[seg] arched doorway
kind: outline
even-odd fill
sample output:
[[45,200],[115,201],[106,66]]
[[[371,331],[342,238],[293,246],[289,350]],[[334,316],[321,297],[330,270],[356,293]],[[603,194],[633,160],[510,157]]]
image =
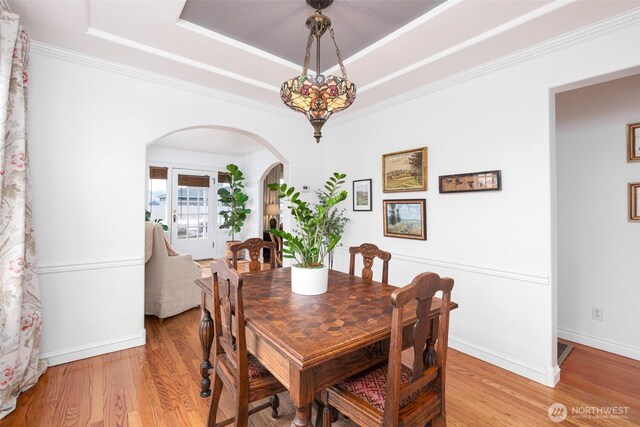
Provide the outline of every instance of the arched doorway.
[[147,145],[146,168],[147,187],[145,205],[152,221],[158,220],[167,226],[167,236],[178,252],[191,254],[194,259],[206,259],[224,256],[224,242],[230,239],[228,231],[220,227],[217,189],[226,184],[226,165],[235,164],[243,171],[245,178],[245,193],[250,197],[247,207],[252,210],[239,234],[235,235],[236,240],[251,237],[262,236],[263,227],[264,197],[262,179],[274,164],[284,164],[287,160],[267,141],[258,135],[240,129],[214,125],[201,125],[175,130],[156,139]]

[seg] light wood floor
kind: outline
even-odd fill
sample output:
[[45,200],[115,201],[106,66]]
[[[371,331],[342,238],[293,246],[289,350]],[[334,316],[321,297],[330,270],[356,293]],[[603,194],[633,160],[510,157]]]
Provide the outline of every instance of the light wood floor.
[[[144,346],[49,368],[35,387],[20,396],[17,409],[0,422],[0,426],[26,426],[30,427],[75,426],[107,427],[116,426],[204,426],[210,400],[199,398],[199,378],[200,350],[197,330],[199,310],[193,309],[159,323],[156,317],[146,317],[147,342]],[[447,418],[449,426],[529,426],[554,425],[547,416],[547,408],[554,402],[563,403],[569,409],[591,407],[629,407],[626,418],[607,419],[603,418],[589,419],[568,418],[564,425],[628,426],[640,425],[640,362],[576,344],[562,366],[562,380],[553,390],[454,350],[450,350],[447,377]],[[285,392],[281,397],[281,414],[278,420],[271,420],[268,409],[250,417],[251,426],[289,426],[295,412]],[[220,405],[219,420],[231,416],[233,403],[229,395],[224,391]],[[354,426],[352,422],[341,420],[335,426]]]

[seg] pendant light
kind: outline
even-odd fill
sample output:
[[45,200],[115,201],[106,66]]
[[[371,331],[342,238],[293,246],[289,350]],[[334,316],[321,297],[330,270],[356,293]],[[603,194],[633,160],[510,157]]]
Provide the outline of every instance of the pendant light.
[[[305,24],[309,30],[309,34],[307,42],[302,74],[283,83],[280,92],[282,101],[293,110],[303,113],[311,123],[314,129],[314,136],[318,144],[322,136],[321,128],[333,113],[341,111],[349,107],[355,99],[357,86],[348,80],[346,70],[343,64],[340,51],[335,40],[335,37],[330,18],[322,14],[322,10],[332,4],[333,0],[306,0],[308,4],[316,10],[314,15],[308,17]],[[328,30],[335,47],[339,66],[343,77],[333,75],[325,76],[320,73],[320,38]],[[311,46],[315,37],[316,43],[316,72],[315,76],[309,73],[309,66],[311,54]]]

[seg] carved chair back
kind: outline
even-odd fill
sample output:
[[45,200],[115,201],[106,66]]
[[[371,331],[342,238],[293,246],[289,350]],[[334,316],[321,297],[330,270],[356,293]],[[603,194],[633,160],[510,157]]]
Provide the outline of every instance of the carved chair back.
[[[393,306],[391,339],[388,366],[387,401],[384,412],[384,426],[396,425],[401,402],[428,387],[439,393],[442,404],[442,418],[445,419],[444,407],[445,397],[445,380],[451,295],[454,282],[452,278],[441,278],[437,274],[429,272],[416,276],[411,284],[394,291],[391,297]],[[417,319],[413,329],[413,362],[411,378],[408,383],[401,384],[401,364],[403,320],[403,312],[404,306],[414,300],[417,301],[416,315]],[[442,292],[442,303],[439,315],[430,321],[428,316],[430,311],[433,298],[437,292]]]
[[[215,375],[207,424],[208,427],[222,426],[233,423],[234,426],[247,427],[249,415],[270,407],[272,418],[277,418],[279,402],[277,394],[287,389],[248,352],[246,343],[244,310],[242,293],[243,279],[237,271],[229,267],[226,259],[218,259],[211,263],[213,290],[213,301],[214,317],[213,326],[215,347],[213,371]],[[217,423],[217,410],[222,390],[223,384],[230,388],[230,392],[234,395],[235,413],[233,417]],[[249,410],[249,403],[266,398],[270,397],[270,402],[256,405]]]
[[259,258],[263,248],[268,248],[270,251],[270,268],[275,269],[275,257],[274,255],[276,244],[273,242],[266,241],[260,238],[250,238],[241,243],[235,244],[230,247],[230,251],[233,253],[232,264],[233,268],[237,270],[238,266],[238,253],[243,250],[248,250],[250,259],[249,266],[249,271],[252,272],[261,270],[261,265]]
[[373,273],[372,268],[375,257],[379,258],[383,261],[382,276],[382,283],[388,284],[388,263],[391,258],[391,254],[378,248],[375,244],[368,243],[364,243],[359,246],[349,248],[350,258],[349,274],[354,275],[355,267],[355,258],[356,254],[361,254],[363,258],[363,268],[361,276],[364,279],[369,281],[373,280]]
[[[235,372],[229,372],[230,376],[237,378],[238,389],[248,389],[248,378],[244,375],[240,378],[239,372],[247,372],[248,357],[245,336],[242,290],[243,279],[237,271],[230,268],[224,259],[216,259],[211,265],[213,276],[214,339],[215,345],[215,364],[219,364],[219,357],[224,354]],[[215,369],[221,368],[217,365]]]

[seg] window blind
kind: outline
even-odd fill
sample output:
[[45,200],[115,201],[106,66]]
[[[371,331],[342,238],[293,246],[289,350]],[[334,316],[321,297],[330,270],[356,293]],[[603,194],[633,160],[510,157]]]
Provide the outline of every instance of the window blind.
[[210,177],[206,175],[205,176],[183,175],[179,174],[178,177],[178,186],[201,187],[209,187],[210,183]]
[[150,169],[150,179],[162,179],[166,180],[168,176],[168,168],[166,167],[159,167],[151,166]]

